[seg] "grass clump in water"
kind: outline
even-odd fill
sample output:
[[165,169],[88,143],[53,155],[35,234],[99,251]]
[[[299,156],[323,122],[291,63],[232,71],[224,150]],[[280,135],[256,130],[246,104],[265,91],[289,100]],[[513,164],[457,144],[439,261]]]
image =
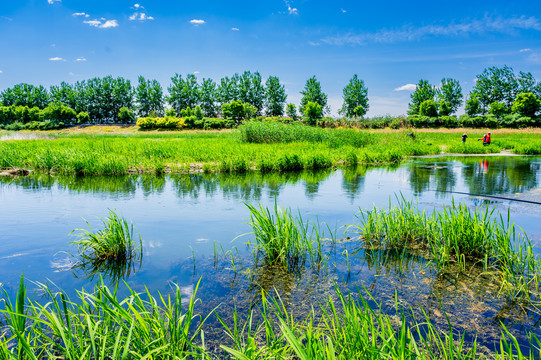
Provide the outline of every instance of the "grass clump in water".
[[420,210],[410,202],[401,198],[396,207],[391,207],[387,210],[377,210],[362,211],[358,215],[361,225],[355,226],[365,247],[373,249],[399,250],[408,249],[421,249],[441,273],[451,271],[462,273],[467,271],[468,266],[479,266],[488,275],[495,274],[507,299],[540,300],[541,261],[534,255],[531,243],[525,234],[517,232],[514,225],[509,220],[495,214],[494,209],[490,210],[488,206],[483,210],[478,208],[471,210],[464,204],[444,206],[442,211],[429,213]]
[[246,204],[250,212],[250,222],[255,238],[255,246],[257,251],[263,254],[269,263],[282,264],[291,267],[304,262],[308,256],[313,263],[322,259],[322,245],[319,228],[314,221],[304,222],[299,212],[299,217],[293,216],[290,209],[279,208],[275,202],[273,210],[260,206],[257,208],[250,204]]
[[142,260],[142,240],[139,234],[139,246],[136,245],[133,232],[133,225],[128,223],[126,219],[119,215],[114,210],[109,210],[109,216],[101,221],[105,227],[101,230],[94,232],[87,221],[90,230],[82,229],[75,229],[80,231],[79,239],[72,242],[78,246],[78,251],[83,261],[88,263],[117,262],[125,262],[131,260]]

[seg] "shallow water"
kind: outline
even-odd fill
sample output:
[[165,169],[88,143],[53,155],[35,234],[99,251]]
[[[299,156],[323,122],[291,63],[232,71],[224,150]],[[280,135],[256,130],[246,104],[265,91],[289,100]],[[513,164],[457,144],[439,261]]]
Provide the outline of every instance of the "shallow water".
[[[493,295],[493,284],[475,277],[441,278],[433,275],[421,256],[396,257],[388,253],[359,251],[355,241],[326,245],[329,257],[326,269],[301,266],[293,273],[286,273],[274,267],[254,265],[250,250],[244,244],[250,240],[248,221],[249,213],[244,203],[289,207],[300,212],[305,219],[313,218],[335,230],[337,238],[345,238],[343,226],[356,223],[355,212],[375,206],[385,208],[399,196],[416,200],[421,208],[440,209],[453,201],[463,202],[472,207],[488,203],[525,230],[538,250],[541,237],[541,206],[535,204],[460,194],[465,193],[488,195],[541,202],[541,158],[487,158],[417,159],[396,167],[364,168],[264,175],[257,173],[237,175],[195,175],[96,177],[55,177],[33,174],[27,177],[0,177],[0,268],[2,288],[13,295],[22,272],[28,280],[39,282],[49,281],[71,294],[82,287],[91,288],[98,278],[88,279],[88,272],[67,270],[76,260],[68,254],[76,254],[72,229],[87,228],[86,219],[95,230],[100,228],[99,216],[106,216],[109,209],[115,209],[132,222],[143,239],[144,256],[141,268],[125,280],[133,289],[142,290],[146,286],[152,291],[171,292],[171,284],[179,284],[184,295],[190,295],[201,277],[198,295],[202,300],[201,312],[209,311],[219,304],[221,313],[230,313],[234,306],[243,309],[257,304],[261,288],[271,291],[274,287],[290,306],[300,312],[308,306],[323,302],[334,293],[333,286],[353,290],[365,286],[383,306],[385,311],[393,312],[395,291],[406,308],[425,308],[435,323],[446,327],[446,311],[456,329],[466,332],[469,339],[477,335],[479,341],[490,348],[499,335],[499,320],[505,321],[518,335],[530,329],[538,332],[538,316],[516,307],[510,307]],[[349,267],[343,254],[346,249],[349,255]]]

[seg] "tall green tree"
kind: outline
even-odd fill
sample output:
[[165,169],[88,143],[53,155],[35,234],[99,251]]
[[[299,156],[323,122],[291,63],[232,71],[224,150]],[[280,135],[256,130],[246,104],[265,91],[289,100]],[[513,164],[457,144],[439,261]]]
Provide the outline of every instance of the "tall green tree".
[[301,102],[299,110],[304,115],[306,106],[309,102],[314,102],[320,105],[323,113],[328,112],[327,101],[328,97],[322,90],[319,81],[318,82],[315,75],[307,80],[303,91],[299,92],[304,96],[301,98]]
[[427,100],[434,100],[435,96],[437,92],[436,88],[432,85],[426,80],[420,79],[417,85],[415,91],[411,95],[411,101],[410,101],[408,114],[415,115],[419,114],[421,102],[422,103]]
[[137,115],[140,117],[144,117],[148,116],[152,113],[159,115],[163,115],[163,90],[160,83],[156,80],[146,80],[143,76],[139,76],[138,81],[138,85],[135,91],[135,95],[137,106]]
[[257,110],[256,114],[260,115],[263,108],[265,97],[265,89],[262,83],[262,78],[259,72],[252,73],[249,71],[245,71],[240,77],[238,83],[238,100],[240,100],[244,103],[247,103],[255,107]]
[[213,80],[209,78],[210,79],[203,79],[203,80],[200,86],[200,93],[199,91],[200,99],[200,105],[203,112],[206,117],[214,117],[218,114],[217,95],[217,85]]
[[463,96],[462,89],[459,82],[457,80],[450,78],[443,78],[441,82],[441,86],[438,90],[437,95],[440,101],[440,112],[446,112],[440,115],[450,115],[456,112],[463,102]]
[[61,82],[60,85],[50,87],[50,93],[51,101],[59,102],[75,110],[77,110],[78,105],[79,107],[77,93],[74,86],[69,84],[65,82]]
[[[339,113],[349,117],[360,116],[364,116],[369,109],[368,96],[368,91],[365,85],[363,80],[359,79],[356,73],[350,80],[348,84],[343,90],[343,99],[344,101],[341,109]],[[357,110],[361,113],[356,114],[355,109],[360,106],[362,106]]]
[[518,88],[518,83],[512,68],[505,66],[501,68],[495,67],[491,67],[484,69],[483,73],[477,76],[475,86],[472,91],[470,97],[473,93],[478,98],[482,113],[486,113],[489,109],[490,105],[495,102],[504,103],[510,109],[515,98]]
[[168,102],[175,111],[180,115],[180,111],[189,107],[194,109],[199,103],[199,87],[196,76],[192,74],[188,74],[185,79],[179,74],[175,74],[171,79],[172,84],[168,88],[169,96],[167,99]]
[[12,106],[10,105],[18,106],[37,107],[41,109],[45,108],[48,104],[50,100],[49,94],[46,88],[42,86],[35,86],[30,84],[22,83],[16,85],[12,88],[5,89],[0,95],[0,102],[2,106]]
[[229,103],[234,100],[239,100],[239,92],[238,88],[239,78],[240,78],[238,74],[236,74],[231,78],[227,77],[227,76],[221,79],[220,84],[217,88],[217,99],[220,104]]
[[285,86],[280,84],[279,78],[275,76],[269,76],[266,82],[265,86],[265,101],[266,111],[267,115],[274,116],[282,116],[284,113],[284,106],[287,100],[287,96],[285,90]]

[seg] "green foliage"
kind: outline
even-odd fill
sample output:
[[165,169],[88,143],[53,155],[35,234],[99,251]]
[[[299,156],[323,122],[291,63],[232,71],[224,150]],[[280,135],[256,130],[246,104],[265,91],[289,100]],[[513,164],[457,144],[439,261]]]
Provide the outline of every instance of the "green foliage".
[[541,107],[541,101],[533,93],[529,92],[530,93],[522,93],[518,94],[516,99],[512,107],[512,112],[525,116],[530,117],[534,117]]
[[[172,108],[168,108],[170,109],[166,109],[165,114],[165,116],[171,116],[175,117],[177,116],[177,112]],[[151,116],[154,117],[158,117],[156,116]]]
[[188,74],[185,79],[178,73],[171,77],[171,84],[168,88],[169,95],[166,100],[177,113],[181,113],[181,110],[188,108],[194,108],[199,102],[199,87],[196,76],[192,74]]
[[240,124],[243,120],[248,119],[256,115],[257,109],[253,106],[247,103],[243,103],[239,100],[235,100],[230,103],[222,104],[222,113],[225,118],[234,120],[236,124]]
[[145,117],[149,116],[151,112],[155,112],[160,117],[163,113],[163,90],[160,84],[157,80],[146,80],[143,76],[139,76],[138,81],[138,85],[135,90],[135,98],[137,105],[137,115],[140,117]]
[[[265,88],[262,83],[262,78],[259,72],[251,73],[250,71],[246,71],[239,77],[237,77],[238,81],[237,82],[237,92],[238,98],[235,100],[239,100],[243,103],[251,105],[255,109],[255,113],[250,116],[261,115],[263,108],[265,100]],[[252,110],[249,111],[253,112]]]
[[193,116],[195,116],[198,120],[202,120],[204,116],[204,114],[200,106],[196,106],[193,112]]
[[303,112],[305,116],[303,120],[305,122],[308,124],[312,125],[316,125],[318,119],[322,118],[323,114],[323,109],[321,105],[315,102],[308,101],[304,106]]
[[123,108],[120,108],[118,116],[119,121],[123,123],[130,123],[134,121],[135,120],[134,111],[126,107],[121,107]]
[[470,116],[475,116],[481,114],[483,110],[482,109],[480,100],[478,95],[474,93],[471,93],[469,98],[466,102],[465,113]]
[[435,87],[431,85],[428,81],[421,79],[417,85],[415,91],[411,95],[411,101],[409,105],[408,115],[416,115],[420,113],[420,107],[423,102],[429,100],[434,100],[437,91]]
[[137,119],[137,126],[144,130],[159,129],[183,129],[186,125],[184,119],[176,117],[168,116],[160,118],[155,117],[151,117],[141,118]]
[[341,110],[338,112],[352,118],[354,116],[361,117],[365,115],[369,108],[368,99],[368,91],[365,85],[363,80],[358,79],[357,73],[350,80],[348,85],[343,89],[343,99],[344,101]]
[[40,116],[42,120],[46,120],[50,121],[70,123],[75,121],[77,113],[72,109],[58,102],[54,102],[49,104],[46,108],[42,110]]
[[290,103],[288,105],[287,103],[286,112],[287,116],[291,117],[293,120],[297,120],[297,114],[296,107],[294,104]]
[[541,95],[541,83],[535,81],[531,73],[525,73],[521,71],[518,76],[515,75],[512,68],[505,66],[501,68],[493,67],[484,70],[482,74],[478,75],[475,86],[470,95],[474,94],[478,97],[482,113],[486,113],[489,109],[491,104],[495,102],[504,103],[509,111],[518,94],[531,92],[539,98]]
[[496,116],[494,117],[500,118],[509,113],[509,111],[506,105],[506,104],[500,102],[494,101],[496,102],[491,103],[489,107],[489,114]]
[[456,112],[462,104],[463,95],[462,93],[462,89],[459,82],[457,80],[450,78],[445,78],[441,80],[441,85],[437,92],[437,96],[440,101],[440,115],[448,116]]
[[131,259],[137,258],[142,260],[143,249],[142,248],[142,240],[139,235],[139,247],[136,247],[133,232],[133,225],[128,224],[127,220],[112,210],[109,210],[109,217],[102,219],[104,229],[94,232],[88,222],[89,230],[83,229],[77,229],[73,231],[80,231],[79,239],[71,242],[77,245],[79,254],[84,261],[93,262],[101,262],[105,261],[110,262],[122,262]]
[[[316,103],[321,107],[322,113],[327,111],[327,96],[322,90],[319,81],[317,81],[316,76],[314,76],[307,80],[305,85],[304,90],[300,92],[303,96],[301,99],[301,103],[299,109],[300,113],[306,116],[306,107],[309,102]],[[314,108],[312,105],[312,111]]]
[[206,79],[204,78],[200,86],[199,93],[199,97],[201,109],[203,110],[204,116],[209,117],[213,117],[217,116],[218,111],[217,100],[217,86],[215,82],[211,79]]
[[278,77],[273,76],[269,76],[266,82],[265,95],[265,104],[267,111],[266,110],[267,115],[272,116],[282,116],[284,113],[284,106],[287,99],[287,96],[285,92],[285,86],[280,84]]
[[439,105],[439,115],[444,116],[448,116],[453,112],[451,108],[451,104],[448,101],[442,100],[441,99],[438,105]]
[[82,124],[88,123],[90,121],[90,117],[88,113],[88,112],[83,111],[79,113],[78,113],[76,117],[77,119],[77,123]]
[[320,232],[319,227],[313,222],[304,222],[299,213],[298,217],[293,216],[290,209],[279,208],[275,202],[273,210],[260,206],[257,208],[250,204],[246,204],[250,212],[250,224],[253,230],[255,241],[252,245],[256,248],[256,250],[265,256],[266,263],[285,265],[291,267],[303,262],[308,256],[313,263],[322,258]]
[[49,102],[50,96],[46,88],[42,86],[35,86],[30,84],[22,83],[16,85],[12,88],[8,88],[0,93],[0,105],[5,106],[25,106],[30,108],[35,107],[42,109],[46,107]]
[[430,99],[422,102],[419,107],[419,115],[424,116],[433,117],[437,117],[438,115],[438,106],[437,104],[434,100]]

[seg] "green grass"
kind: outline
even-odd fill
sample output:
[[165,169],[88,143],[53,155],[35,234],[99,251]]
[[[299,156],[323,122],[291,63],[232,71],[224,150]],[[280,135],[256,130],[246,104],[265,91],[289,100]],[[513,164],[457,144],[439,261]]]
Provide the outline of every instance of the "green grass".
[[290,269],[304,262],[308,257],[312,263],[319,262],[322,258],[322,240],[320,235],[321,231],[318,225],[313,221],[304,222],[299,212],[298,217],[293,216],[290,209],[279,208],[276,203],[272,210],[261,206],[257,208],[250,204],[246,204],[250,212],[250,224],[252,228],[255,239],[254,245],[257,252],[262,253],[268,263],[274,264],[287,265]]
[[[240,321],[237,309],[231,314],[232,320],[226,321],[218,309],[205,316],[196,313],[195,308],[198,285],[187,303],[183,302],[179,287],[166,297],[159,293],[155,298],[148,290],[140,294],[129,288],[129,296],[120,298],[104,284],[98,284],[93,292],[79,291],[77,298],[72,300],[63,292],[54,293],[46,286],[42,287],[47,300],[42,304],[28,299],[22,276],[15,303],[5,294],[2,309],[4,328],[0,335],[0,359],[12,360],[64,359],[68,360],[145,359],[222,359],[224,354],[209,351],[206,346],[207,342],[218,341],[222,350],[232,358],[241,359],[485,359],[522,359],[539,357],[539,341],[533,334],[529,338],[531,353],[524,353],[515,337],[504,328],[495,354],[485,354],[479,351],[476,342],[470,343],[449,324],[448,331],[441,332],[431,322],[428,316],[418,321],[395,301],[396,315],[384,315],[380,305],[370,306],[368,301],[374,301],[369,292],[344,294],[339,289],[317,312],[313,309],[301,316],[295,316],[279,298],[270,301],[262,294],[262,304],[258,317],[252,309],[246,321]],[[215,313],[229,340],[205,339],[204,327],[208,318]]]
[[362,211],[358,214],[360,225],[353,226],[360,235],[364,247],[370,249],[383,249],[400,251],[404,249],[419,249],[425,253],[440,273],[451,272],[466,273],[471,266],[481,267],[487,276],[494,275],[507,299],[512,301],[516,300],[540,302],[541,260],[534,253],[531,243],[525,234],[516,230],[515,225],[509,222],[509,213],[506,219],[487,206],[483,209],[477,208],[471,210],[463,204],[444,206],[442,211],[434,210],[431,214],[420,210],[411,202],[398,198],[398,205],[387,210],[377,209]]
[[[397,164],[414,155],[435,155],[442,152],[477,153],[497,152],[504,148],[518,153],[535,154],[541,153],[539,135],[525,132],[494,134],[492,145],[485,147],[474,141],[468,141],[464,147],[460,140],[460,133],[418,132],[415,140],[407,136],[408,131],[381,132],[352,129],[323,129],[300,125],[290,125],[254,122],[241,126],[239,130],[228,132],[154,133],[133,134],[111,133],[84,134],[55,132],[46,133],[49,139],[13,140],[0,140],[0,169],[17,167],[55,174],[65,174],[82,176],[93,175],[120,175],[136,173],[148,173],[152,174],[198,172],[245,172],[249,171],[280,172],[303,169],[331,168],[345,164],[356,165]],[[470,137],[475,138],[482,135],[471,130]]]
[[133,229],[133,225],[128,224],[127,220],[123,218],[113,210],[109,210],[109,217],[102,219],[104,228],[94,232],[87,221],[90,230],[82,229],[77,229],[79,232],[78,239],[71,242],[77,245],[79,254],[83,262],[95,263],[110,262],[125,262],[129,260],[137,260],[142,261],[142,240],[139,234],[138,247],[134,238]]

